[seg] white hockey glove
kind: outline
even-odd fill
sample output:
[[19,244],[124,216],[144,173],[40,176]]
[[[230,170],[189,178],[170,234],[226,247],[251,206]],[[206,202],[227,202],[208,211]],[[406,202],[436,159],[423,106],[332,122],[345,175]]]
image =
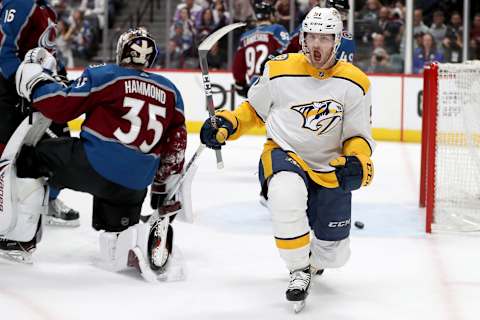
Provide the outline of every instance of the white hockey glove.
[[31,101],[31,97],[32,91],[37,84],[43,81],[47,81],[56,82],[54,78],[46,73],[43,69],[41,65],[36,63],[28,63],[22,62],[17,70],[15,78],[16,88],[18,95],[30,101]]
[[52,54],[44,48],[38,47],[28,51],[25,56],[24,61],[26,63],[36,63],[41,65],[45,69],[55,74],[57,70],[57,64],[56,60]]

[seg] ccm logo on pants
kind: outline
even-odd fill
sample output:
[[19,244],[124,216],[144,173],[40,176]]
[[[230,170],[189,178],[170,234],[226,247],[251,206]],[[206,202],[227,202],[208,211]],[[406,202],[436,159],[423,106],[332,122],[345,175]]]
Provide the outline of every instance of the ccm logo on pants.
[[334,221],[329,223],[328,226],[329,227],[331,228],[344,227],[349,225],[351,221],[351,219],[346,219],[348,220],[340,221]]

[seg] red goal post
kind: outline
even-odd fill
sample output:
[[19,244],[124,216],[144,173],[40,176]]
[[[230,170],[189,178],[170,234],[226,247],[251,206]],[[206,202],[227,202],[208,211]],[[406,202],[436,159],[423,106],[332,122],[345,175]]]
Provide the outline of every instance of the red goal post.
[[426,207],[426,232],[430,233],[434,230],[445,231],[480,231],[480,61],[470,61],[462,64],[432,64],[424,68],[424,78],[420,186],[420,207]]

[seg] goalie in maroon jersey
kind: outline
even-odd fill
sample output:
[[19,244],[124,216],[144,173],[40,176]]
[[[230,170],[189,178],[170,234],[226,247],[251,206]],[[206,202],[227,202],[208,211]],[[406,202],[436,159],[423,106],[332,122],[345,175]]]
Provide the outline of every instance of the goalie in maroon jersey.
[[271,18],[273,11],[272,4],[266,0],[253,0],[252,4],[255,12],[256,21],[254,23],[255,27],[245,32],[241,35],[238,49],[234,56],[233,73],[237,93],[243,97],[247,96],[248,89],[263,72],[263,67],[269,59],[281,53],[289,43],[289,35],[287,30],[281,25],[271,23]]
[[[186,134],[183,99],[175,85],[163,76],[143,71],[154,64],[157,53],[156,42],[143,27],[124,32],[119,38],[117,48],[117,64],[103,65],[86,68],[82,75],[69,86],[62,85],[45,72],[41,63],[51,55],[41,47],[33,50],[34,61],[23,61],[16,74],[16,87],[19,95],[31,101],[34,108],[53,121],[65,122],[86,114],[79,138],[59,138],[40,141],[35,147],[23,146],[16,162],[18,178],[48,177],[50,184],[60,189],[66,188],[93,194],[93,229],[106,231],[99,237],[102,257],[112,269],[118,271],[130,266],[138,267],[145,278],[153,278],[164,269],[172,249],[173,230],[170,224],[171,218],[153,217],[148,223],[139,223],[142,205],[149,185],[155,180],[159,188],[183,169],[186,144]],[[173,214],[181,209],[180,202],[163,203],[162,194],[157,194],[155,206],[161,205],[162,212]]]

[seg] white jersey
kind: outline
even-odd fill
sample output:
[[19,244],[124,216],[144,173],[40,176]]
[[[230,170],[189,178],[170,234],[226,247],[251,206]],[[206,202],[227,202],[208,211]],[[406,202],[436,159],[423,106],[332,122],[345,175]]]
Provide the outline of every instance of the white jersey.
[[248,94],[248,101],[265,123],[268,138],[273,140],[277,145],[285,151],[294,153],[304,160],[314,172],[330,172],[335,169],[327,164],[332,160],[344,154],[343,146],[346,141],[352,138],[357,137],[365,141],[369,147],[368,156],[373,151],[374,143],[371,134],[371,92],[370,83],[366,75],[352,64],[341,61],[337,62],[335,66],[327,70],[320,71],[309,64],[304,55],[300,53],[280,56],[266,64],[264,74],[250,90]]

